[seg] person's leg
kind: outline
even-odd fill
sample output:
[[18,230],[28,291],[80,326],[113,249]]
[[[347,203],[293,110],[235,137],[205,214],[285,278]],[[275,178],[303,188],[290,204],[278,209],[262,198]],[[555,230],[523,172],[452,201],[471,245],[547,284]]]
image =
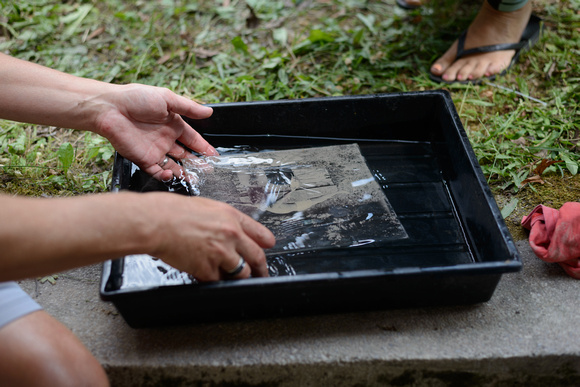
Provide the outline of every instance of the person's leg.
[[36,311],[9,323],[0,329],[0,377],[3,386],[109,386],[108,377],[99,363],[69,329],[43,311]]
[[[504,43],[514,43],[519,42],[522,34],[528,22],[531,12],[531,5],[529,1],[523,0],[504,1],[492,0],[485,0],[481,9],[476,17],[467,30],[465,49]],[[501,73],[508,67],[515,52],[514,50],[498,51],[470,55],[456,60],[457,46],[456,40],[447,51],[431,66],[431,73],[449,82],[456,80],[460,81],[473,80]]]
[[70,330],[46,313],[25,293],[14,283],[0,283],[0,381],[2,386],[108,386],[108,380],[106,374],[100,364],[74,335]]

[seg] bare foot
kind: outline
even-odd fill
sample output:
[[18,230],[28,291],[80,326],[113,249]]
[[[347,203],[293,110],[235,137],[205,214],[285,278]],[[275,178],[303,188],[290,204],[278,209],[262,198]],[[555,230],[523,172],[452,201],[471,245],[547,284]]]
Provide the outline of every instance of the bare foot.
[[[505,43],[518,43],[531,15],[531,2],[526,3],[524,7],[512,12],[501,12],[494,9],[485,0],[483,6],[469,27],[465,42],[465,50],[477,47]],[[498,74],[507,69],[512,58],[515,54],[515,50],[499,51],[469,55],[456,60],[457,46],[459,42],[455,41],[442,57],[437,60],[431,67],[431,73],[449,82],[457,81],[475,80],[483,77]]]

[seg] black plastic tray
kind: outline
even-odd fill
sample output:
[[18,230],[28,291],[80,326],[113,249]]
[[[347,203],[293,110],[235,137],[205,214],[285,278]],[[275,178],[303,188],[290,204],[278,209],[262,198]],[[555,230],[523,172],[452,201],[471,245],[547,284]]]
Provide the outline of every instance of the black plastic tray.
[[[284,149],[352,143],[357,142],[370,168],[410,237],[379,249],[336,250],[320,251],[294,258],[292,264],[298,275],[172,286],[161,286],[141,290],[121,289],[123,258],[106,262],[103,269],[101,295],[103,300],[112,301],[130,326],[136,327],[220,320],[405,307],[480,303],[490,299],[502,274],[522,270],[519,255],[479,166],[449,94],[445,91],[420,92],[259,102],[215,104],[213,116],[208,119],[188,122],[215,146],[252,145],[258,148]],[[124,189],[139,191],[151,189],[151,181],[136,176],[133,164],[117,155],[113,172],[113,191]]]

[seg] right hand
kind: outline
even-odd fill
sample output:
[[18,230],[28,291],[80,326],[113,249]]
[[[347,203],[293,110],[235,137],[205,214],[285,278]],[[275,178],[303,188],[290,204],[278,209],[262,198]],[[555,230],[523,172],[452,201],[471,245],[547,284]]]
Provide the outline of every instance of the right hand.
[[227,278],[226,272],[238,266],[240,255],[247,262],[246,267],[234,278],[248,278],[250,275],[260,277],[268,276],[265,253],[263,249],[273,247],[275,243],[275,237],[268,229],[248,216],[227,204],[206,198],[185,196],[165,193],[142,194],[149,202],[148,208],[143,209],[155,217],[149,223],[155,227],[152,250],[148,253],[158,258],[177,269],[187,272],[201,281],[213,281]]
[[204,155],[218,155],[217,151],[203,137],[184,121],[181,115],[198,119],[207,118],[212,115],[213,110],[163,88],[137,84],[108,86],[107,92],[92,98],[83,105],[89,111],[95,111],[96,118],[92,130],[107,138],[119,153],[136,164],[144,171],[158,180],[170,180],[173,176],[182,177],[185,172],[175,160],[182,160],[195,157],[185,147]]

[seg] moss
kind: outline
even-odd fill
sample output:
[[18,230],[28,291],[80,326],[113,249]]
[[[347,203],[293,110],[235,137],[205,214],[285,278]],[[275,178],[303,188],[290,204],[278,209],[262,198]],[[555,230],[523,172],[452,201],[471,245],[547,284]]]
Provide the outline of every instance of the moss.
[[515,194],[507,193],[497,188],[492,187],[496,201],[501,209],[514,198],[518,198],[518,203],[515,209],[505,220],[507,226],[515,241],[516,240],[528,239],[528,233],[521,225],[522,217],[528,215],[536,206],[541,204],[547,206],[558,209],[566,202],[576,201],[580,201],[580,175],[572,176],[553,175],[542,176],[544,184],[533,183],[520,190]]
[[66,196],[71,196],[73,193],[69,191],[58,188],[49,184],[38,185],[38,180],[29,178],[16,178],[12,176],[4,174],[0,174],[0,193],[5,194],[39,197]]

